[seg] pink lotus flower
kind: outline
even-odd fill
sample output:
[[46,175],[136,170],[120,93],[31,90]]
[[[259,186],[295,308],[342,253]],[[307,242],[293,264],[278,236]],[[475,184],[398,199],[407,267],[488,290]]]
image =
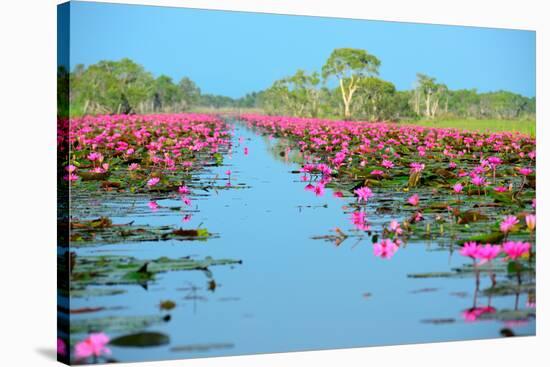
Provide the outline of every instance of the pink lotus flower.
[[338,198],[342,198],[343,197],[343,193],[340,191],[335,191],[334,193],[333,191],[333,196]]
[[320,184],[316,184],[313,190],[316,196],[323,196],[324,194],[324,185]]
[[231,170],[228,170],[224,173],[228,176],[231,176],[232,172]]
[[462,192],[463,188],[463,185],[460,183],[458,183],[453,186],[453,191],[458,194],[458,193]]
[[68,182],[73,182],[78,180],[79,178],[79,176],[74,174],[75,173],[71,173],[69,174],[65,176],[64,175],[65,180],[70,181]]
[[389,259],[393,257],[397,251],[398,250],[398,246],[392,240],[388,239],[384,239],[379,242],[374,244],[373,247],[374,255],[378,257]]
[[503,250],[507,255],[508,259],[515,260],[525,255],[529,254],[530,247],[530,243],[518,241],[519,242],[508,241],[503,244]]
[[179,187],[178,186],[178,191],[180,194],[184,194],[185,195],[190,193],[190,189],[187,186],[183,185]]
[[487,159],[491,166],[496,166],[502,164],[502,160],[498,157],[494,156],[492,156]]
[[140,169],[140,165],[136,163],[132,163],[128,166],[128,170],[133,171]]
[[75,168],[77,167],[73,165],[69,165],[65,167],[65,169],[69,174],[75,172],[77,168]]
[[92,152],[87,155],[88,160],[92,161],[97,161],[102,162],[104,158],[102,154],[97,152]]
[[394,167],[394,163],[388,160],[384,159],[381,164],[384,168],[390,169]]
[[390,222],[389,229],[390,231],[396,233],[394,234],[398,235],[402,234],[403,231],[400,226],[400,223],[395,220],[393,220]]
[[520,168],[518,172],[522,175],[527,176],[531,174],[532,172],[533,174],[533,170],[527,167],[523,168]]
[[370,174],[374,176],[380,176],[384,174],[385,173],[381,170],[372,170]]
[[248,147],[244,147],[243,152],[244,150],[244,154],[246,157],[249,153],[249,151]]
[[531,204],[533,208],[536,208],[536,199],[533,199],[532,202],[532,204]]
[[367,220],[366,213],[363,211],[356,211],[351,214],[351,219],[352,223],[357,229],[365,231],[370,230],[370,226],[367,224]]
[[483,264],[490,261],[496,257],[498,256],[498,255],[501,251],[501,247],[500,245],[496,245],[486,244],[486,245],[478,247],[476,258],[480,260],[479,265]]
[[502,186],[496,186],[498,187],[494,187],[494,191],[501,193],[508,191],[508,189],[506,187]]
[[483,186],[485,183],[485,179],[483,177],[476,175],[471,178],[471,180],[472,184],[479,187],[479,186]]
[[423,164],[414,162],[410,164],[411,172],[414,173],[418,173],[424,170],[425,166],[425,164]]
[[354,192],[358,197],[358,202],[365,201],[363,202],[367,202],[369,198],[370,198],[373,196],[373,192],[372,191],[369,187],[365,186],[354,190]]
[[422,221],[424,219],[423,216],[422,212],[419,211],[417,212],[413,215],[413,221],[416,222]]
[[78,342],[75,346],[75,355],[77,359],[86,359],[93,356],[94,358],[100,357],[103,355],[108,355],[112,352],[106,347],[110,340],[106,334],[102,333],[91,333],[84,341]]
[[449,168],[451,169],[455,169],[457,166],[458,165],[454,162],[450,162],[449,164]]
[[324,176],[328,176],[331,175],[332,171],[332,170],[328,165],[324,164],[321,163],[316,166],[316,169],[321,172]]
[[519,221],[516,216],[510,215],[504,218],[504,219],[500,224],[500,230],[504,233],[506,233],[510,232],[515,225],[519,224]]
[[66,356],[67,354],[67,350],[65,342],[60,338],[57,338],[57,354],[61,356]]
[[156,177],[154,177],[150,179],[147,182],[147,186],[152,187],[156,186],[160,181],[160,178]]
[[536,215],[533,214],[525,216],[525,220],[526,224],[529,230],[532,231],[535,229],[536,225]]
[[182,218],[182,222],[188,222],[192,219],[192,215],[191,214],[187,214]]
[[463,256],[469,257],[475,260],[477,257],[478,251],[480,246],[475,242],[466,242],[460,251],[460,254]]
[[413,195],[407,199],[407,203],[408,203],[413,206],[417,206],[419,203],[420,199],[418,194],[415,194]]
[[159,207],[158,203],[155,201],[151,201],[148,203],[148,207],[153,211],[156,211]]

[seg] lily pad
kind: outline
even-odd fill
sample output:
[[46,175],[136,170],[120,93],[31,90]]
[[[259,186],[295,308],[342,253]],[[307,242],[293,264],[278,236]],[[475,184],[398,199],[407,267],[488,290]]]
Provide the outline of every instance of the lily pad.
[[109,317],[78,319],[71,319],[70,328],[71,334],[87,334],[91,332],[100,332],[98,331],[114,333],[119,332],[125,333],[142,330],[153,325],[166,322],[164,316],[136,316],[118,317],[113,316]]
[[141,284],[150,280],[154,280],[156,275],[162,273],[172,271],[184,271],[197,270],[204,271],[209,278],[211,275],[209,268],[213,266],[232,265],[241,264],[241,260],[223,259],[214,259],[210,257],[206,257],[203,259],[193,259],[189,257],[174,259],[163,257],[153,260],[146,261],[137,259],[132,257],[118,256],[79,256],[76,261],[76,265],[71,278],[71,285],[79,289],[87,285]]
[[110,344],[115,346],[122,347],[137,347],[141,348],[148,347],[154,347],[166,345],[170,343],[170,339],[168,335],[156,332],[143,332],[139,333],[125,335],[111,340]]

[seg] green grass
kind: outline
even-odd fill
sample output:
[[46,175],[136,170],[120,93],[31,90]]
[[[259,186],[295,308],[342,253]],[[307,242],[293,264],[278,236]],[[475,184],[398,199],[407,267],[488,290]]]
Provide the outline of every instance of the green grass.
[[536,122],[533,120],[498,120],[456,119],[449,119],[439,120],[434,120],[404,121],[401,123],[406,124],[419,125],[429,127],[451,128],[455,128],[467,130],[477,130],[483,132],[494,132],[505,131],[518,132],[534,136],[536,132]]

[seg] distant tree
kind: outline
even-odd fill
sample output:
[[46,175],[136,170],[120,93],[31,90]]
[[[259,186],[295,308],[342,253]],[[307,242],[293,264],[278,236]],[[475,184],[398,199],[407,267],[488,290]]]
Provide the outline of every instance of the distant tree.
[[320,78],[318,73],[307,74],[304,70],[298,70],[294,75],[275,81],[271,87],[266,90],[262,97],[262,106],[266,109],[268,113],[272,112],[279,113],[288,114],[296,116],[307,116],[314,117],[318,115],[319,111],[321,92],[318,87],[320,82]]
[[95,112],[120,113],[133,113],[139,104],[148,98],[154,80],[151,74],[146,71],[142,66],[135,63],[129,59],[126,58],[119,61],[101,61],[86,68],[79,66],[75,71],[72,81],[71,89],[76,93],[75,98],[83,102],[83,113],[85,114],[90,111]]
[[172,78],[165,75],[161,75],[155,80],[151,96],[153,104],[153,110],[158,111],[177,110],[180,102],[182,98],[182,93],[179,87],[173,83]]
[[254,92],[248,93],[244,96],[236,100],[235,103],[236,107],[241,108],[254,108],[259,107],[260,103],[260,99],[261,99],[264,92],[260,91],[261,92]]
[[208,94],[201,94],[199,100],[198,105],[211,108],[230,108],[235,106],[235,100],[230,97],[218,95]]
[[415,101],[415,104],[417,113],[420,113],[420,96],[423,96],[424,108],[424,115],[429,118],[434,118],[439,109],[440,101],[446,93],[448,89],[446,85],[437,83],[435,78],[426,75],[421,73],[417,74]]
[[201,95],[201,91],[199,87],[192,80],[187,77],[183,77],[178,84],[180,91],[181,101],[180,99],[182,109],[187,110],[194,105],[199,104]]
[[361,49],[345,48],[334,49],[322,69],[323,78],[328,79],[331,77],[336,77],[338,81],[341,93],[342,102],[344,107],[344,119],[351,119],[351,108],[353,96],[359,87],[360,80],[365,77],[378,75],[378,69],[380,65],[380,60],[366,51]]
[[448,114],[461,117],[465,117],[470,118],[479,117],[480,97],[476,89],[462,89],[460,90],[448,91]]
[[57,73],[57,115],[60,117],[68,117],[70,112],[70,74],[68,70],[63,66],[59,66]]
[[358,98],[360,102],[360,109],[365,112],[366,117],[370,120],[374,121],[389,118],[390,116],[388,108],[393,96],[396,91],[395,87],[392,83],[376,77],[369,77],[361,79],[358,83]]
[[392,98],[390,103],[386,105],[388,110],[389,118],[393,120],[410,119],[414,119],[419,116],[409,102],[413,93],[412,91],[396,91]]

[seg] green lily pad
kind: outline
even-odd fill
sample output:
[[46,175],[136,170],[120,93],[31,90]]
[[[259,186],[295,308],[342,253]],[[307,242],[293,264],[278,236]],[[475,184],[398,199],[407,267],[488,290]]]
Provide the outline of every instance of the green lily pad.
[[170,343],[170,339],[168,335],[156,332],[141,332],[122,336],[115,339],[111,340],[110,344],[115,346],[122,347],[137,347],[141,348],[148,347],[154,347],[166,345]]
[[161,324],[167,321],[164,316],[136,316],[118,317],[112,316],[110,317],[78,319],[71,319],[70,328],[71,334],[87,334],[91,332],[97,332],[124,333],[142,330],[156,324]]

